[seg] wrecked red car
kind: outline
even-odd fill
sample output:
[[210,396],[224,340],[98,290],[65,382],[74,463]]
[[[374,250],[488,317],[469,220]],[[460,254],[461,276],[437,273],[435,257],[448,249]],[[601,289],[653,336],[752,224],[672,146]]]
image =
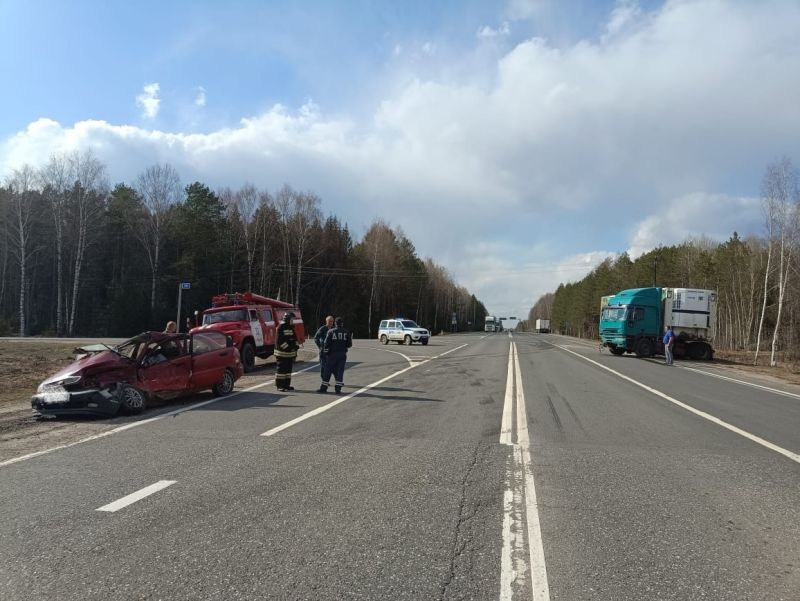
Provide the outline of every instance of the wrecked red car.
[[217,397],[229,394],[233,389],[235,381],[243,375],[243,365],[231,338],[219,332],[210,331],[192,334],[169,334],[157,332],[145,332],[115,347],[100,344],[78,348],[76,361],[41,383],[31,402],[34,413],[42,415],[61,415],[92,414],[115,415],[121,410],[130,413],[140,413],[152,399],[170,399],[187,394],[210,389]]

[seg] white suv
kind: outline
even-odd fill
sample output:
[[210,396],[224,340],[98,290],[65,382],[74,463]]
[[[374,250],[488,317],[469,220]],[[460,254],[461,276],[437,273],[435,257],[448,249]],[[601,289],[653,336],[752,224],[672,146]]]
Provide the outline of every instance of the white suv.
[[378,338],[382,344],[387,344],[391,341],[409,345],[415,342],[420,342],[424,345],[428,344],[430,335],[429,331],[417,325],[414,321],[400,318],[382,320],[379,325]]

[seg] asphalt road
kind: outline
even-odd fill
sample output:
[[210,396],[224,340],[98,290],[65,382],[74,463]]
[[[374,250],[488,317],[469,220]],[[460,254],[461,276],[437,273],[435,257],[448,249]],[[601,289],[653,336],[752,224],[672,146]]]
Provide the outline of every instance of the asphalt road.
[[696,371],[698,364],[661,365],[656,361],[612,356],[556,336],[491,334],[434,338],[429,346],[382,346],[373,341],[356,341],[345,376],[347,396],[317,395],[318,371],[311,366],[293,379],[297,392],[279,395],[263,373],[261,387],[66,448],[0,466],[0,596],[4,599],[732,599],[800,600],[800,396],[793,387],[774,391]]

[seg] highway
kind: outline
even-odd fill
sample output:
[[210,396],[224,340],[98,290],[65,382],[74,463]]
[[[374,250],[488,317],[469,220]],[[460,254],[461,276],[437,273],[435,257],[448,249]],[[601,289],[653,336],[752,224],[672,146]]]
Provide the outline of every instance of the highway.
[[314,364],[299,364],[294,393],[277,393],[267,373],[232,396],[165,413],[72,446],[0,463],[0,597],[7,599],[405,599],[800,600],[800,388],[767,386],[743,378],[720,377],[711,365],[678,361],[676,366],[601,353],[593,346],[553,335],[499,333],[434,337],[428,346],[400,346],[357,340],[349,356],[344,396],[318,394],[319,376]]

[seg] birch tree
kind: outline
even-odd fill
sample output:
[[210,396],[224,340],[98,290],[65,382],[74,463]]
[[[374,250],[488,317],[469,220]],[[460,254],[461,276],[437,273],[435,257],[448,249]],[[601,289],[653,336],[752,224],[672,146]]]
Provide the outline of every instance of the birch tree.
[[81,153],[76,151],[67,157],[71,182],[74,182],[70,200],[73,210],[73,226],[76,239],[74,251],[74,261],[70,308],[67,329],[69,336],[74,335],[78,302],[78,297],[86,251],[95,234],[93,227],[102,210],[102,197],[105,193],[105,165],[95,158],[91,151]]
[[777,246],[777,272],[778,276],[777,289],[778,296],[776,321],[772,336],[770,366],[776,366],[775,354],[780,328],[792,258],[792,251],[796,243],[798,188],[797,176],[788,157],[768,166],[763,187],[764,200],[772,207],[770,213],[776,221],[772,230],[775,234]]
[[152,165],[139,174],[136,180],[135,187],[147,212],[143,227],[134,229],[135,234],[146,251],[151,271],[151,282],[150,305],[151,312],[155,309],[157,284],[160,266],[160,252],[165,221],[169,208],[180,199],[182,192],[180,178],[176,170],[169,163]]
[[34,215],[33,193],[36,180],[36,174],[33,168],[26,164],[22,167],[13,171],[8,183],[8,187],[10,191],[10,222],[12,234],[12,245],[18,261],[19,271],[19,336],[25,336],[27,332],[27,313],[28,265],[33,251],[32,246]]
[[71,172],[67,154],[53,154],[48,162],[39,172],[39,177],[43,190],[44,196],[50,207],[54,230],[55,276],[56,290],[56,333],[61,336],[64,332],[65,310],[63,282],[64,278],[64,231],[68,194],[68,190],[74,182],[70,182]]

